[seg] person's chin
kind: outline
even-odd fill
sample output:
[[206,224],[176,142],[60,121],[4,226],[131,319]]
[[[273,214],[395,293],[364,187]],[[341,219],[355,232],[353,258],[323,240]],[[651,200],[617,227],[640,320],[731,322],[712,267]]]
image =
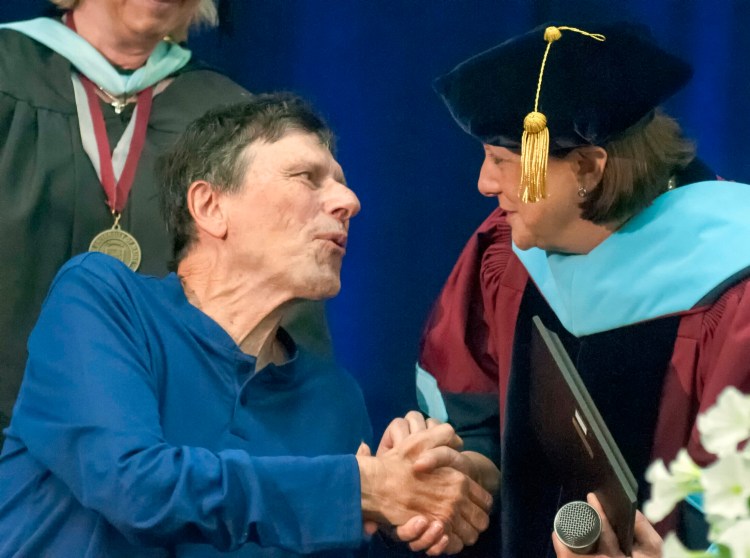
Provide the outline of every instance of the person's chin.
[[338,276],[334,277],[320,277],[309,281],[306,295],[301,297],[312,300],[325,300],[336,296],[341,291],[341,283],[340,279]]
[[525,251],[530,249],[536,247],[536,245],[531,238],[526,235],[518,234],[513,234],[512,237],[513,242],[516,248],[520,250]]

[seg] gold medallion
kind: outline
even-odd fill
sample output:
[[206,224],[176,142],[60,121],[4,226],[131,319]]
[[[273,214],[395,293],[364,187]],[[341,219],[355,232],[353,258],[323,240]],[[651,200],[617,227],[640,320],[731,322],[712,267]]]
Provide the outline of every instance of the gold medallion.
[[118,259],[127,265],[131,270],[136,271],[140,265],[141,259],[141,249],[135,238],[129,233],[123,230],[116,224],[113,228],[103,231],[95,236],[91,242],[89,247],[89,251],[102,252]]

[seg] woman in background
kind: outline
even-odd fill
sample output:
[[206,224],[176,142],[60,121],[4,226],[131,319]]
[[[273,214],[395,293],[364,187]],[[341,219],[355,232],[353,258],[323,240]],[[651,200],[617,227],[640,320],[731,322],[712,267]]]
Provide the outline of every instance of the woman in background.
[[[92,249],[109,252],[144,274],[165,275],[172,250],[156,199],[154,161],[165,148],[171,145],[188,124],[212,107],[237,101],[248,94],[242,87],[201,63],[181,44],[191,24],[216,24],[216,9],[212,0],[176,0],[168,2],[142,2],[138,0],[53,0],[64,12],[61,19],[43,18],[0,26],[0,170],[0,298],[0,429],[7,425],[24,370],[27,337],[35,321],[51,281],[61,264],[75,254]],[[312,304],[289,328],[299,341],[323,353],[330,349],[322,305]]]

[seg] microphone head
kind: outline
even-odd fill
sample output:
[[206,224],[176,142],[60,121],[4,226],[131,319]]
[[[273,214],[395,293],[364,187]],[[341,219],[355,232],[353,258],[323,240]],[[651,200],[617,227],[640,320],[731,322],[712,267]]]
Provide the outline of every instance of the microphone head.
[[554,518],[554,531],[559,540],[569,549],[578,554],[585,554],[594,549],[601,533],[601,518],[595,509],[587,503],[582,501],[573,501],[561,507]]

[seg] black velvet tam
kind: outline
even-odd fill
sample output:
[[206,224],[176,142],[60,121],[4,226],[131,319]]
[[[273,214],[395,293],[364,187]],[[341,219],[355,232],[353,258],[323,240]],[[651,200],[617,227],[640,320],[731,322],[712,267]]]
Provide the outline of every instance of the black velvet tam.
[[[538,110],[547,116],[551,151],[589,144],[600,145],[652,113],[655,108],[685,85],[693,73],[689,65],[659,47],[646,27],[626,23],[578,25],[561,24],[604,35],[607,39],[602,42],[570,30],[562,30],[562,38],[552,43],[542,81]],[[539,75],[547,43],[544,34],[546,24],[468,59],[446,74],[436,79],[434,85],[460,127],[484,143],[511,148],[520,148],[524,117],[533,110]]]

